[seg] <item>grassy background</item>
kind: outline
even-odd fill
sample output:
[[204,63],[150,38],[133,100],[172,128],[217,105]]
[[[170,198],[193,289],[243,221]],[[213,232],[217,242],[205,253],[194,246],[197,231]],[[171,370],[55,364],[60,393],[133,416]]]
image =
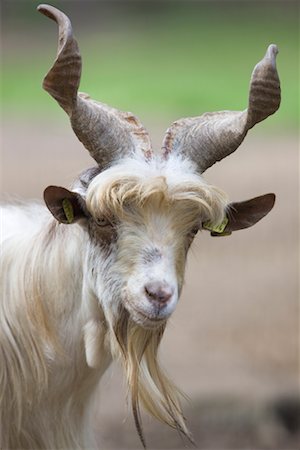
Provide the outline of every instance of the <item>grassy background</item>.
[[[297,2],[287,0],[283,1],[185,1],[147,2],[149,1],[51,1],[52,4],[64,10],[72,19],[74,32],[79,42],[84,64],[80,90],[87,92],[94,98],[124,110],[131,110],[142,119],[167,117],[173,119],[185,116],[198,115],[203,112],[226,109],[244,109],[247,104],[248,85],[253,67],[263,56],[268,44],[275,43],[279,46],[278,67],[282,85],[282,103],[279,113],[263,124],[261,129],[289,129],[298,127],[299,85],[299,23]],[[50,115],[60,117],[64,114],[41,88],[41,83],[55,56],[57,33],[55,24],[35,11],[38,1],[2,1],[3,70],[2,85],[2,107],[5,115],[45,116]]]

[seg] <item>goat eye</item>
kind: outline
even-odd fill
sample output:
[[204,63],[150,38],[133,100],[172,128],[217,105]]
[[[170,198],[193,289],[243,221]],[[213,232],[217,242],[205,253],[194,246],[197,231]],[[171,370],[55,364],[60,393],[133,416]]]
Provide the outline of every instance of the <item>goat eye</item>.
[[110,221],[107,218],[103,217],[98,217],[100,218],[95,218],[95,220],[98,226],[103,227],[110,225]]

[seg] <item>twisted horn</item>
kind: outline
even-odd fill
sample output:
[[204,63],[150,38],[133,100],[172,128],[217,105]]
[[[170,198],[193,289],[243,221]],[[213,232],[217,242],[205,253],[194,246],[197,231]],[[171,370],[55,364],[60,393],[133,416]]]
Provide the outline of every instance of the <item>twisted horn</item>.
[[80,81],[82,62],[77,42],[73,35],[71,23],[68,17],[58,9],[49,5],[38,5],[38,11],[55,21],[58,25],[59,31],[59,36],[56,60],[44,79],[43,87],[59,104],[69,116],[74,132],[102,169],[112,161],[139,151],[147,158],[151,157],[152,152],[150,139],[148,134],[137,118],[130,113],[119,111],[104,104],[93,101],[87,94],[77,93]]
[[251,78],[248,109],[242,112],[236,111],[223,111],[211,113],[206,113],[198,117],[181,119],[173,123],[171,127],[167,130],[163,144],[163,156],[166,158],[170,152],[174,152],[178,154],[183,154],[195,162],[200,173],[202,173],[216,162],[221,160],[236,150],[244,139],[249,129],[275,112],[279,108],[280,102],[280,84],[276,68],[276,57],[278,50],[276,45],[270,45],[263,59],[255,66]]

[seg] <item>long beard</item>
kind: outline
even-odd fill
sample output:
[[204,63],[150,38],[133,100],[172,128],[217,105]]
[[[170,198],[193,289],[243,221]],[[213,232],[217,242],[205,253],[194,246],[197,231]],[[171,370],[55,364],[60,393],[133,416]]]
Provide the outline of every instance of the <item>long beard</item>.
[[129,390],[131,398],[132,409],[136,427],[143,446],[146,447],[141,418],[140,409],[140,402],[146,411],[160,421],[167,424],[184,435],[193,443],[193,440],[189,431],[186,426],[185,419],[182,412],[179,400],[180,392],[162,371],[157,358],[158,348],[165,329],[166,323],[155,329],[145,329],[135,323],[131,320],[127,311],[124,308],[120,313],[116,322],[113,327],[114,343],[113,349],[117,355],[121,357],[124,367]]

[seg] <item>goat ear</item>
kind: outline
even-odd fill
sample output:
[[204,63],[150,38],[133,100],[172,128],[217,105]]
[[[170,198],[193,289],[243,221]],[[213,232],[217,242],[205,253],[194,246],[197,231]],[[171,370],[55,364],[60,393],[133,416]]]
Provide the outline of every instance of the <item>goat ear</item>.
[[83,198],[77,193],[68,190],[62,187],[54,186],[48,186],[44,192],[44,200],[48,208],[57,221],[66,224],[76,223],[75,222],[88,216],[85,206],[85,202]]
[[227,217],[221,226],[212,228],[203,227],[211,231],[211,236],[223,236],[230,235],[234,231],[247,228],[253,226],[270,212],[274,205],[275,201],[275,194],[270,193],[246,201],[230,203],[227,209]]

